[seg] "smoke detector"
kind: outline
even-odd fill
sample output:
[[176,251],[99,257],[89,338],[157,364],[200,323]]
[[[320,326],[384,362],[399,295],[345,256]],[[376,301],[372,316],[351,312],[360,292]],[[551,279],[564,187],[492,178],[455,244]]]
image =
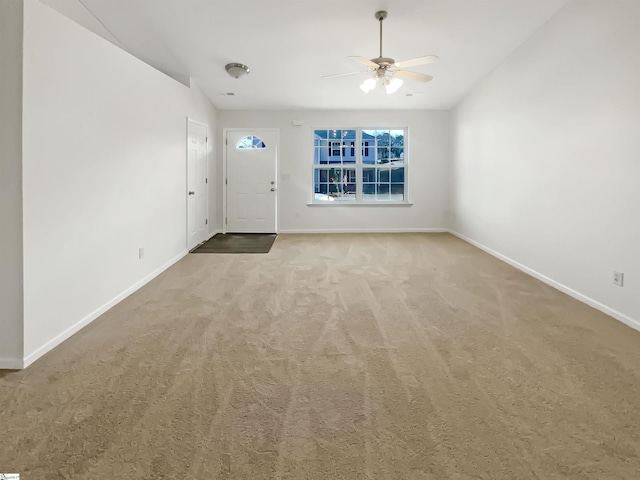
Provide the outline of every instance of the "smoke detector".
[[250,69],[246,65],[238,63],[230,63],[225,66],[225,69],[229,75],[237,79],[238,78],[249,73]]

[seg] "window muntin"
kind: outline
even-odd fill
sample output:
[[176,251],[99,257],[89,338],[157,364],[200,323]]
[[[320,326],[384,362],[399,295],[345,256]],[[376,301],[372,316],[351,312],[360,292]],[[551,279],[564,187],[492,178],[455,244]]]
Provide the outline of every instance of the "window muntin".
[[[406,202],[406,196],[406,128],[358,129],[314,129],[314,202],[321,203],[332,201],[367,203],[384,202]],[[359,152],[355,147],[358,143],[361,147]]]
[[262,139],[257,136],[250,135],[241,139],[236,145],[236,149],[261,149],[266,148],[266,146]]

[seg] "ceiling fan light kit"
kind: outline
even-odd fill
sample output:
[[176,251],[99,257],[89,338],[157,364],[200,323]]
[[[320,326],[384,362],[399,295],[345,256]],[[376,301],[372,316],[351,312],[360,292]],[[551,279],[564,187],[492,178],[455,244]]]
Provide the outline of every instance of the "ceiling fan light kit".
[[239,63],[230,63],[225,65],[225,69],[229,75],[237,79],[242,76],[247,74],[251,71],[246,65]]
[[382,22],[387,16],[387,12],[383,10],[375,12],[375,17],[379,22],[380,33],[379,50],[379,57],[370,60],[363,57],[359,57],[353,56],[349,58],[366,66],[368,70],[361,72],[353,72],[326,76],[323,78],[329,78],[370,72],[374,75],[367,79],[359,86],[363,92],[367,93],[376,88],[379,79],[385,87],[387,94],[393,94],[402,86],[403,80],[397,77],[401,77],[422,82],[427,82],[433,80],[432,76],[410,71],[404,70],[404,68],[427,64],[435,62],[439,57],[433,55],[429,55],[399,62],[395,62],[393,58],[382,56]]
[[[393,94],[402,86],[403,82],[401,79],[393,77],[384,77],[382,80],[386,90],[386,94]],[[372,90],[376,88],[378,77],[367,78],[360,86],[360,88],[363,92],[367,93]]]
[[388,94],[392,94],[394,93],[402,86],[403,82],[401,79],[397,78],[385,78],[384,80],[384,84],[386,89],[386,93]]
[[377,79],[375,78],[368,78],[360,85],[360,89],[364,92],[367,93],[372,90],[375,89],[377,83]]

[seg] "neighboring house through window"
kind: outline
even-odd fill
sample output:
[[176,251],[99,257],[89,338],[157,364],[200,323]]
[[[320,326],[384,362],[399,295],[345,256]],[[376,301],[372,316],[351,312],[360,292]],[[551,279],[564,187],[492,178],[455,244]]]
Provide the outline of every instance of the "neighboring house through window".
[[[406,202],[406,183],[407,175],[406,152],[407,128],[382,128],[372,129],[356,128],[354,129],[314,129],[314,151],[313,174],[314,202],[338,201],[356,203],[395,202]],[[358,144],[362,146],[358,153],[355,147]]]

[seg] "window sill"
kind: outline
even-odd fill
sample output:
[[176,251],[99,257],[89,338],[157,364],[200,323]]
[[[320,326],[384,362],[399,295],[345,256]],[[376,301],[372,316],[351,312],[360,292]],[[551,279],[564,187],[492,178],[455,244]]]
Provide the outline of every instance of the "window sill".
[[408,201],[404,202],[385,202],[382,201],[378,202],[319,202],[307,203],[306,205],[310,207],[369,207],[373,206],[378,207],[409,207],[413,205],[413,203]]

